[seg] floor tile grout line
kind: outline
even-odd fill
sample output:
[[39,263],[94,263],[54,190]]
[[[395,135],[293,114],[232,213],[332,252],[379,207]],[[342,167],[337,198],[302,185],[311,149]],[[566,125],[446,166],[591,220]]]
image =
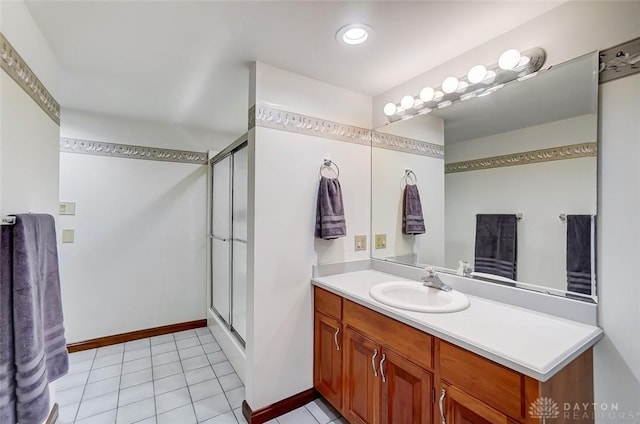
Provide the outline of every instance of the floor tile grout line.
[[[193,412],[196,423],[198,422],[193,399],[190,392],[189,387],[188,381],[186,379],[186,374],[184,370],[184,368],[182,364],[182,359],[180,355],[178,346],[177,345],[177,340],[176,342],[176,347],[178,350],[178,361],[182,370],[182,373],[185,377],[185,382],[188,395],[191,402],[191,408]],[[197,339],[197,335],[196,333],[196,337]],[[174,338],[175,340],[175,335]],[[167,412],[169,411],[164,411]]]
[[77,420],[78,415],[83,399],[87,384],[93,368],[93,363],[94,363],[97,356],[97,347],[94,352],[93,357],[91,361],[91,366],[88,373],[82,389],[82,393],[80,399],[78,403],[78,407],[75,412],[72,422],[72,424],[74,424]]

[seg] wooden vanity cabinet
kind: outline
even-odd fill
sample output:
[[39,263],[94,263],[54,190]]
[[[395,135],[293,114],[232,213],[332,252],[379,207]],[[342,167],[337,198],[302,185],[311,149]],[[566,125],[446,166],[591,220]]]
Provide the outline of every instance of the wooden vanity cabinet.
[[510,424],[517,423],[504,414],[494,409],[455,387],[443,383],[440,396],[439,409],[445,414],[440,417],[441,422],[445,422],[448,424]]
[[314,386],[350,423],[365,424],[541,424],[543,419],[530,413],[532,404],[543,397],[556,401],[560,412],[553,423],[594,423],[587,417],[576,421],[573,417],[565,419],[562,415],[563,404],[593,404],[593,361],[591,348],[584,352],[546,382],[541,382],[348,300],[314,286],[315,309]]
[[348,326],[345,331],[346,338],[345,363],[345,397],[343,414],[351,423],[368,424],[375,423],[392,424],[415,423],[426,424],[431,423],[433,387],[433,378],[430,372],[416,365],[382,344],[368,338]]
[[315,294],[314,333],[314,386],[322,396],[326,399],[338,410],[342,410],[343,388],[343,328],[341,320],[342,308],[342,298],[320,289],[316,288]]

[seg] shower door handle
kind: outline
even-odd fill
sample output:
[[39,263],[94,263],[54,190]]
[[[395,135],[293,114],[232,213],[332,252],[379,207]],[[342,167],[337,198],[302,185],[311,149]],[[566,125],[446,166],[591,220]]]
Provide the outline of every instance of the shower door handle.
[[211,234],[209,236],[210,239],[213,239],[225,242],[230,240],[228,239],[219,237],[215,235]]

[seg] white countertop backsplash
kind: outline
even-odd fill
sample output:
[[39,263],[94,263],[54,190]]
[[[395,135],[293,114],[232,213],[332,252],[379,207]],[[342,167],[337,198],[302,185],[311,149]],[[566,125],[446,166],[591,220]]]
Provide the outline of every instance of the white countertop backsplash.
[[399,276],[369,269],[314,277],[311,283],[338,295],[482,356],[488,359],[541,381],[545,381],[602,338],[603,331],[595,326],[467,294],[471,304],[466,310],[450,313],[425,313],[408,311],[384,305],[371,297],[368,292],[374,285],[393,280],[408,280]]

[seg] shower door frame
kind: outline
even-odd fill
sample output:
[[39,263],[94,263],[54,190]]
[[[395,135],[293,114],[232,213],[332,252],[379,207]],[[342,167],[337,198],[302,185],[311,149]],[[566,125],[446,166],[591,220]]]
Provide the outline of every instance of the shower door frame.
[[[248,133],[245,133],[224,149],[211,158],[208,163],[209,171],[209,182],[211,186],[209,190],[209,234],[208,232],[209,246],[208,264],[209,268],[209,292],[208,307],[226,327],[236,340],[244,348],[246,343],[245,339],[237,332],[233,325],[233,291],[234,283],[233,266],[234,262],[233,240],[235,240],[233,231],[234,179],[234,153],[244,148],[248,148]],[[229,316],[229,322],[219,313],[213,305],[213,242],[215,237],[213,233],[213,221],[214,217],[213,196],[213,168],[215,164],[227,158],[228,156],[231,160],[229,182],[229,237],[227,241],[229,242]]]

